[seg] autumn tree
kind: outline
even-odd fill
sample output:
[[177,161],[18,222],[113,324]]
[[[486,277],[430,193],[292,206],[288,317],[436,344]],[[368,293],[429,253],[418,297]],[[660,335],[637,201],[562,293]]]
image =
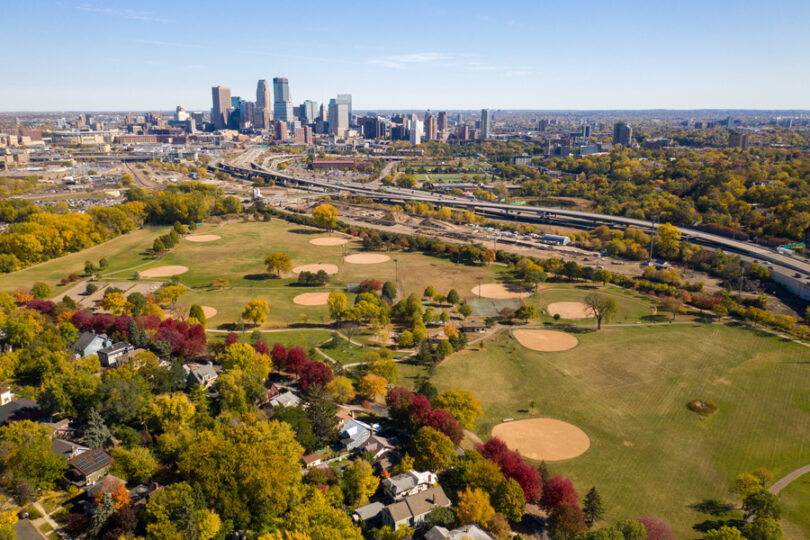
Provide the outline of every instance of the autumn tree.
[[451,440],[444,434],[428,426],[424,426],[418,430],[413,442],[413,448],[417,466],[421,470],[433,470],[437,471],[445,469],[451,465],[456,458],[455,446]]
[[443,409],[453,415],[461,424],[466,429],[472,429],[474,423],[483,413],[482,407],[480,401],[475,398],[471,391],[464,390],[452,389],[441,392],[432,402],[433,407]]
[[380,358],[373,363],[370,368],[371,373],[378,375],[386,379],[387,382],[392,385],[396,384],[399,374],[399,365],[392,359],[386,359]]
[[597,321],[597,330],[601,329],[601,324],[604,319],[607,323],[617,311],[617,305],[615,299],[592,293],[585,297],[584,302],[589,309],[590,309]]
[[174,540],[210,540],[218,533],[221,526],[221,521],[218,515],[205,507],[205,503],[187,482],[178,482],[158,490],[150,496],[143,514],[143,520],[146,525],[147,540],[169,539]]
[[386,394],[388,381],[383,377],[372,373],[368,373],[359,380],[357,386],[357,391],[360,395],[369,399],[376,399],[377,396],[383,396]]
[[337,403],[346,403],[352,401],[355,396],[355,391],[352,380],[344,376],[339,376],[332,379],[326,386],[326,388],[333,397]]
[[251,321],[255,325],[257,326],[267,320],[270,310],[268,302],[262,299],[253,299],[247,303],[241,315],[242,319]]
[[201,306],[197,304],[194,304],[190,307],[188,319],[190,324],[199,324],[206,328],[207,325],[207,319],[203,310]]
[[66,462],[51,451],[51,431],[44,425],[32,422],[28,420],[22,420],[0,427],[0,463],[8,481],[18,482],[23,481],[36,488],[52,488],[57,480],[67,468]]
[[577,535],[587,529],[586,528],[582,511],[576,504],[561,504],[554,509],[550,514],[547,521],[548,525],[549,534],[552,540],[573,540]]
[[273,252],[266,257],[264,263],[268,271],[269,272],[277,277],[280,277],[282,273],[289,273],[292,269],[292,262],[291,258],[288,254],[281,252]]
[[371,464],[362,459],[357,459],[345,469],[341,481],[341,487],[345,496],[345,502],[348,507],[357,507],[367,504],[369,499],[375,492],[379,483],[379,479],[374,475]]
[[458,493],[457,516],[459,523],[463,525],[475,523],[484,526],[489,523],[495,512],[490,502],[489,495],[484,491],[478,488],[472,489],[468,486],[464,491]]
[[541,498],[539,504],[547,513],[551,513],[556,508],[561,505],[576,505],[578,501],[577,495],[572,482],[559,476],[551,477],[543,486]]
[[256,361],[256,353],[253,347],[246,343],[233,343],[225,348],[217,357],[217,362],[227,370],[237,369],[242,370],[254,365]]
[[329,293],[327,301],[330,317],[333,319],[338,320],[342,319],[348,308],[348,301],[346,295],[340,291],[333,291]]
[[329,204],[319,204],[313,211],[313,218],[317,226],[329,230],[331,230],[335,228],[337,224],[337,219],[338,213],[336,208]]

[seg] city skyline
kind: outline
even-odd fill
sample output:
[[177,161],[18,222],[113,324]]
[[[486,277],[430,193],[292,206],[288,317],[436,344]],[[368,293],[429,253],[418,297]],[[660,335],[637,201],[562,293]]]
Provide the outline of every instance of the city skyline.
[[[804,89],[810,86],[810,41],[802,25],[810,16],[810,4],[792,0],[766,6],[751,2],[718,1],[709,5],[695,1],[655,6],[629,1],[607,5],[591,1],[579,2],[576,7],[507,1],[495,7],[478,2],[384,6],[368,3],[351,10],[331,10],[328,22],[312,18],[299,25],[274,25],[272,21],[296,18],[295,8],[239,1],[233,11],[257,21],[253,33],[243,25],[223,25],[213,6],[181,1],[169,5],[144,1],[135,8],[125,2],[45,3],[49,8],[14,0],[3,6],[10,19],[20,22],[5,29],[8,41],[27,44],[8,57],[0,93],[0,111],[101,110],[170,110],[181,103],[189,110],[207,110],[211,86],[227,85],[235,96],[255,96],[256,80],[284,77],[290,81],[293,105],[310,99],[322,104],[339,93],[352,93],[356,110],[426,109],[471,110],[487,107],[495,110],[810,109],[810,97]],[[368,32],[386,32],[394,28],[409,28],[408,37],[397,44],[369,45]],[[62,38],[65,25],[83,30],[68,41]],[[328,5],[315,1],[313,13]],[[272,29],[272,38],[261,30]]]

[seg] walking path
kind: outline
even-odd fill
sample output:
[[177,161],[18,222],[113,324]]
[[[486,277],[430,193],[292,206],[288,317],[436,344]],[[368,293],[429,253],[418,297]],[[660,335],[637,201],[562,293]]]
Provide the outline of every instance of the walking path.
[[[45,510],[38,501],[33,503],[33,506],[41,513],[43,517],[41,519],[48,523],[53,529],[53,530],[57,530],[61,528],[58,523],[55,522]],[[40,519],[34,521],[35,526],[39,529],[40,525]]]
[[784,476],[767,489],[771,494],[777,494],[788,485],[792,482],[805,474],[810,473],[810,464],[798,468]]

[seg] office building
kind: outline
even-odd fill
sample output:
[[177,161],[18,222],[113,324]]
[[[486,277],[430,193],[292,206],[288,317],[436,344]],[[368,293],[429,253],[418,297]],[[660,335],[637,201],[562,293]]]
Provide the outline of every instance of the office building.
[[581,134],[583,138],[590,138],[591,134],[591,126],[589,125],[583,125],[582,128]]
[[189,114],[185,110],[183,106],[177,105],[175,113],[174,120],[178,122],[183,122],[189,119]]
[[352,113],[353,115],[352,106],[352,94],[338,94],[336,99],[338,104],[344,104],[347,106],[347,110],[348,122],[347,126],[353,124],[353,120]]
[[441,110],[438,114],[438,131],[446,135],[448,130],[448,122],[447,113]]
[[547,119],[540,119],[538,122],[538,131],[544,132],[547,128],[549,123]]
[[276,77],[273,81],[274,104],[273,111],[275,120],[287,123],[293,121],[293,108],[290,97],[288,79],[284,78]]
[[240,104],[239,129],[248,129],[253,126],[253,120],[255,116],[256,111],[254,102],[248,101],[242,101]]
[[255,106],[258,109],[271,110],[271,102],[272,104],[270,85],[266,80],[263,79],[258,81]]
[[632,142],[632,127],[628,123],[624,122],[618,122],[614,124],[613,143],[616,144],[620,144],[626,147],[630,146]]
[[211,121],[215,130],[225,129],[228,125],[229,115],[229,110],[231,106],[231,101],[230,88],[222,86],[217,86],[212,88],[213,106],[211,110]]
[[362,129],[363,135],[365,139],[372,139],[385,138],[386,134],[383,119],[377,116],[366,116],[359,119],[358,123]]
[[490,138],[492,129],[492,112],[488,109],[482,109],[481,114],[480,127],[481,139],[486,140]]
[[287,141],[287,134],[288,130],[286,122],[278,120],[274,121],[274,136],[275,140],[280,141]]
[[339,138],[344,137],[349,126],[349,104],[345,100],[339,101],[340,98],[332,98],[329,103],[328,117],[329,133]]
[[299,106],[299,111],[298,116],[301,122],[305,124],[312,124],[316,121],[318,106],[316,102],[309,100],[305,100],[304,103]]
[[421,140],[423,135],[423,127],[424,125],[422,121],[412,119],[410,129],[410,143],[413,145],[417,145],[421,144]]

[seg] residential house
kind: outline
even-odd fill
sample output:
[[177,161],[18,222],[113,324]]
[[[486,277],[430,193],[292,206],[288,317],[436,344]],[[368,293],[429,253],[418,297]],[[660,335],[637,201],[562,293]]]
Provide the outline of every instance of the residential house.
[[0,425],[5,425],[13,421],[28,420],[36,420],[43,416],[43,414],[38,404],[33,400],[26,398],[19,398],[4,405],[0,406]]
[[344,449],[348,451],[352,451],[360,447],[375,432],[380,428],[377,424],[373,426],[353,418],[345,424],[340,430],[340,441]]
[[53,438],[51,442],[50,448],[53,453],[68,460],[69,460],[89,450],[89,448],[77,443],[68,440]]
[[281,393],[269,400],[269,405],[272,407],[276,407],[280,406],[287,407],[297,407],[302,404],[302,400],[296,395],[290,391],[286,391]]
[[462,323],[461,328],[462,332],[467,333],[482,333],[486,331],[486,326],[483,322],[477,321],[471,321]]
[[111,467],[113,460],[111,456],[102,450],[94,449],[85,452],[68,460],[69,469],[64,478],[70,483],[79,486],[90,486],[94,484],[104,476]]
[[394,441],[392,441],[387,438],[376,435],[372,435],[357,448],[362,454],[367,452],[372,454],[375,461],[387,453],[393,450],[397,445]]
[[3,384],[0,388],[0,406],[5,405],[11,402],[15,396],[11,389],[11,387]]
[[311,454],[303,456],[301,460],[306,468],[308,469],[319,466],[323,463],[321,454],[317,452]]
[[96,354],[101,350],[114,344],[105,334],[96,334],[92,332],[83,332],[78,339],[71,347],[74,354],[75,358],[81,358],[95,354]]
[[359,524],[362,523],[367,527],[376,527],[380,524],[382,512],[386,506],[380,502],[372,502],[372,503],[357,508],[351,516],[355,523]]
[[440,526],[435,526],[425,533],[424,540],[495,540],[492,536],[474,524],[470,524],[449,531],[445,528]]
[[411,470],[404,473],[389,478],[383,479],[382,483],[384,492],[394,501],[413,495],[426,490],[438,483],[438,478],[436,474],[430,471],[418,472],[420,471]]
[[202,364],[192,364],[184,366],[188,374],[188,382],[190,385],[199,384],[204,388],[209,388],[217,379],[218,375],[212,364],[210,362]]
[[382,513],[383,524],[388,526],[395,530],[404,525],[416,527],[435,509],[441,507],[450,507],[451,503],[444,492],[441,486],[434,486],[385,507]]
[[130,358],[135,349],[134,346],[126,342],[119,342],[104,348],[97,352],[100,363],[103,367],[113,367],[119,365]]

